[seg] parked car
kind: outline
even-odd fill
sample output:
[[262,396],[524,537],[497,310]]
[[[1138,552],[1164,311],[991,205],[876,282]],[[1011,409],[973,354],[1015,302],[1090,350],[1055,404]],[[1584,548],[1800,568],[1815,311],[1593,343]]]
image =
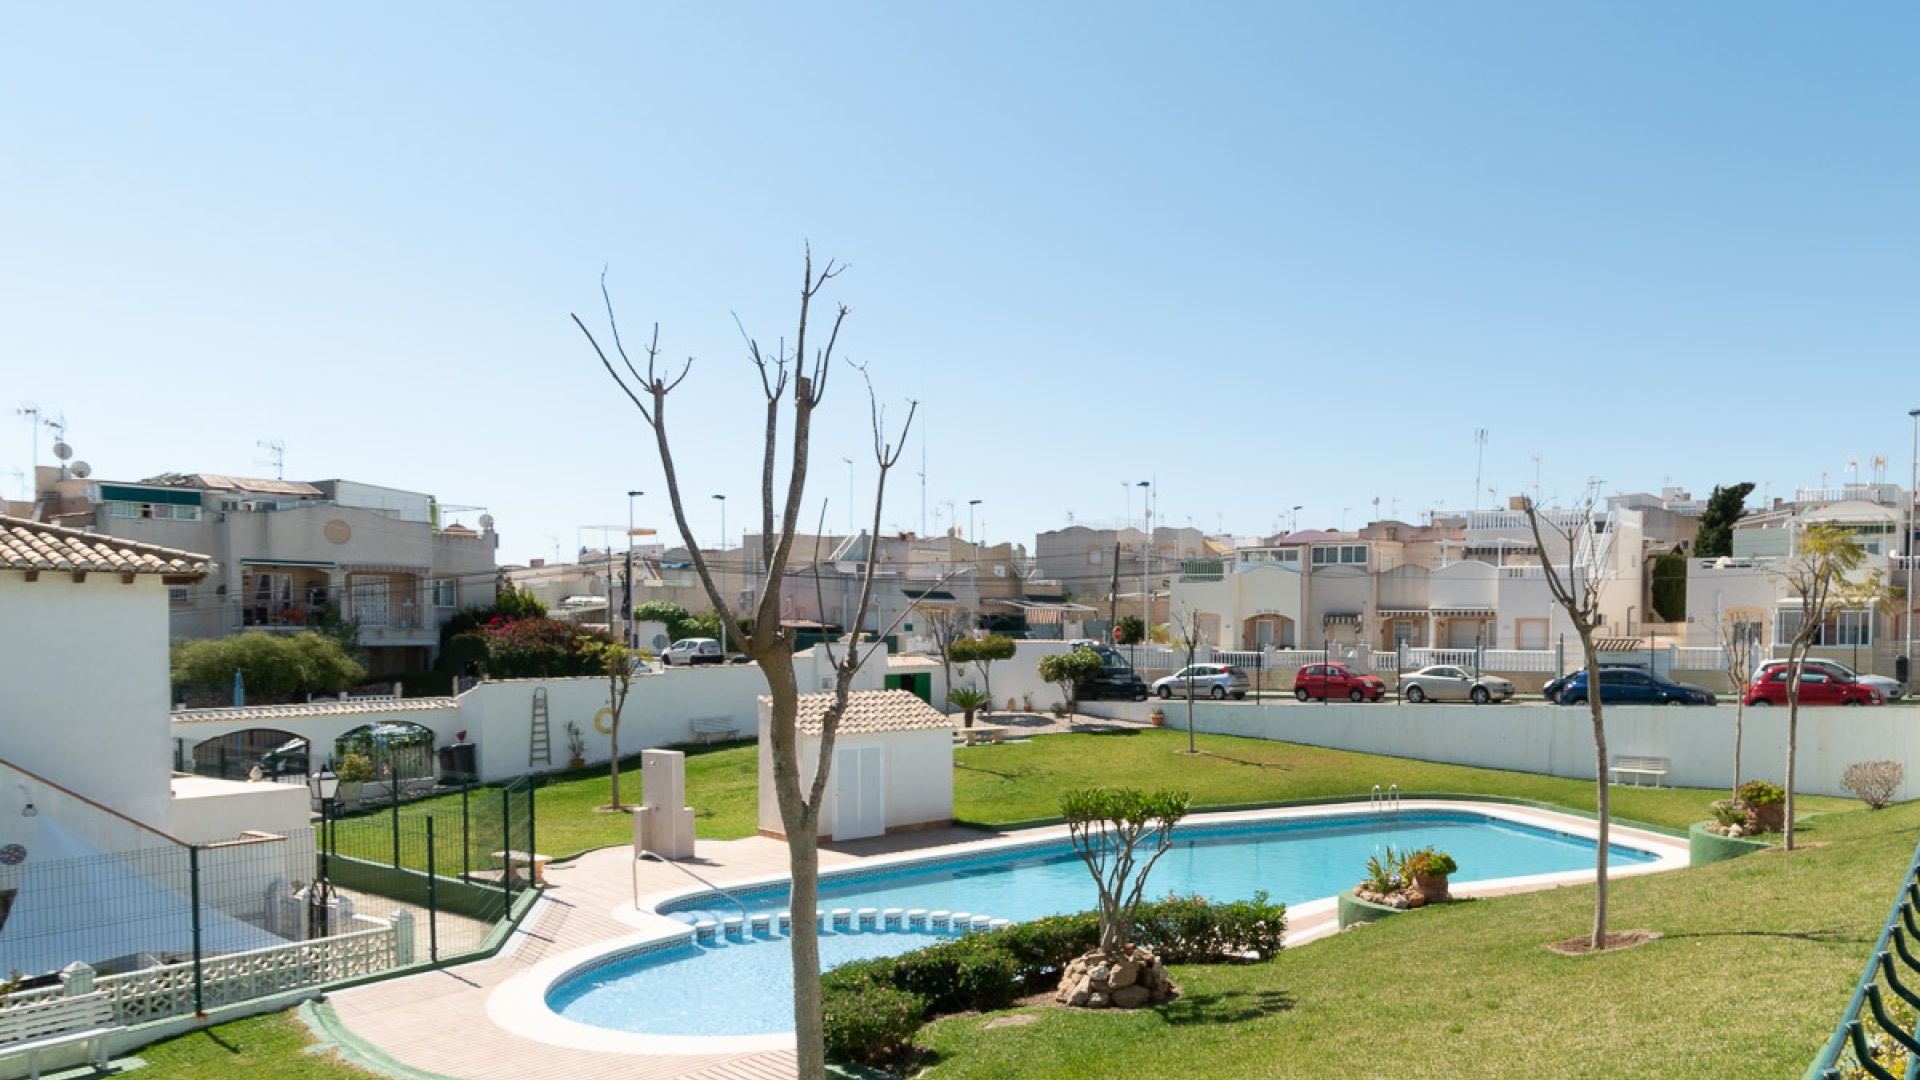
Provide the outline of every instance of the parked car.
[[[1566,685],[1577,676],[1584,676],[1585,669],[1583,668],[1560,676],[1546,683],[1542,691],[1543,698],[1551,702],[1557,702]],[[1637,670],[1648,670],[1647,665],[1640,663],[1604,663],[1600,665],[1602,670],[1614,668]]]
[[[1714,705],[1717,700],[1714,694],[1705,688],[1676,682],[1647,670],[1635,668],[1604,668],[1599,671],[1601,702],[1612,704]],[[1573,674],[1556,699],[1561,704],[1570,705],[1583,703],[1589,699],[1587,673],[1584,669]]]
[[674,642],[660,656],[666,666],[724,663],[725,656],[718,640],[703,638],[688,638]]
[[[1842,681],[1852,681],[1871,687],[1879,692],[1885,701],[1898,701],[1904,692],[1902,685],[1895,679],[1877,674],[1858,673],[1846,665],[1833,660],[1821,658],[1809,658],[1804,662],[1809,672],[1821,671]],[[1757,683],[1773,670],[1786,668],[1790,662],[1777,660],[1761,664],[1756,670],[1751,681]]]
[[1147,684],[1129,665],[1109,663],[1103,666],[1100,673],[1076,686],[1076,696],[1081,700],[1115,699],[1135,701],[1145,701],[1150,693]]
[[1163,699],[1171,698],[1177,692],[1184,696],[1203,695],[1219,700],[1230,696],[1237,700],[1245,699],[1251,688],[1250,678],[1243,671],[1228,665],[1208,663],[1192,665],[1152,683],[1152,691]]
[[1514,696],[1515,686],[1511,681],[1496,676],[1475,674],[1465,669],[1451,665],[1432,665],[1401,677],[1399,681],[1399,693],[1407,702],[1417,703],[1428,701],[1470,701],[1476,704],[1507,701]]
[[[1843,677],[1829,671],[1817,669],[1810,664],[1800,678],[1799,699],[1802,704],[1817,705],[1882,705],[1886,699],[1878,689],[1861,681]],[[1744,698],[1745,704],[1752,706],[1783,705],[1787,703],[1791,669],[1787,664],[1767,665],[1762,676],[1751,683]]]
[[1309,664],[1301,668],[1295,680],[1295,697],[1301,701],[1342,697],[1355,702],[1379,701],[1385,693],[1385,683],[1376,676],[1352,673],[1345,665],[1337,663]]

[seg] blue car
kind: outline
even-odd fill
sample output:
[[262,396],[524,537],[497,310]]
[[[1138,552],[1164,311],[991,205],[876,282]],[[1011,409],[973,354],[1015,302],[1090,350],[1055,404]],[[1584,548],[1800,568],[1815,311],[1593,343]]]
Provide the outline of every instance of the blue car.
[[[1600,672],[1600,700],[1606,704],[1716,705],[1715,695],[1704,688],[1676,682],[1647,670],[1635,668],[1602,668]],[[1555,700],[1564,705],[1585,703],[1589,697],[1587,671],[1581,670],[1568,677]]]

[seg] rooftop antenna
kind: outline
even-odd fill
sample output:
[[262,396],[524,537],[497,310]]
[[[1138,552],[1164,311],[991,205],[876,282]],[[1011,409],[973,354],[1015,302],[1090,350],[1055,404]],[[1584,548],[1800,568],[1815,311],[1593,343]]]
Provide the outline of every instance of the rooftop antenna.
[[1533,486],[1534,503],[1538,503],[1540,497],[1541,483],[1541,466],[1542,458],[1540,454],[1536,453],[1532,455],[1532,463],[1534,467],[1535,475]]
[[267,458],[263,461],[256,459],[256,463],[270,464],[274,468],[276,480],[284,480],[284,460],[285,444],[281,439],[257,440],[256,447],[267,451]]
[[920,516],[920,533],[923,537],[928,534],[927,523],[927,475],[926,424],[922,424],[921,431],[921,466],[919,474],[921,511]]
[[1488,431],[1484,428],[1475,429],[1474,440],[1477,448],[1476,455],[1476,476],[1474,484],[1474,490],[1473,501],[1477,502],[1479,492],[1481,488],[1482,468],[1484,460],[1484,448],[1488,439]]

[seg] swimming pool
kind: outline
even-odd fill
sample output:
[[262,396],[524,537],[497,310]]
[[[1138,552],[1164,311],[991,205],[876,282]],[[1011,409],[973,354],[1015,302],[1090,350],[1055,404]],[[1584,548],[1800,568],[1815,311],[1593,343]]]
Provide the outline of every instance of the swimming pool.
[[[1367,858],[1389,844],[1400,850],[1432,845],[1452,853],[1460,865],[1456,884],[1592,870],[1594,843],[1581,836],[1488,813],[1455,810],[1411,810],[1397,815],[1324,811],[1313,816],[1184,824],[1148,879],[1147,896],[1197,893],[1218,900],[1246,899],[1261,890],[1292,908],[1335,895],[1359,880]],[[785,882],[734,892],[752,913],[774,916],[767,931],[733,938],[705,926],[706,938],[686,934],[604,954],[570,968],[544,988],[543,1005],[565,1020],[607,1030],[659,1036],[772,1036],[791,1031],[791,976],[788,940],[776,928],[788,894]],[[916,858],[901,864],[822,875],[820,909],[961,912],[1017,921],[1092,908],[1096,902],[1091,875],[1063,838],[1058,836],[988,852]],[[843,930],[829,916],[821,937],[823,966],[918,948],[945,935],[888,926],[883,914],[861,933],[857,914]],[[661,903],[655,911],[691,922],[741,917],[740,909],[708,890]],[[1655,862],[1654,853],[1614,843],[1609,858],[1621,867]]]

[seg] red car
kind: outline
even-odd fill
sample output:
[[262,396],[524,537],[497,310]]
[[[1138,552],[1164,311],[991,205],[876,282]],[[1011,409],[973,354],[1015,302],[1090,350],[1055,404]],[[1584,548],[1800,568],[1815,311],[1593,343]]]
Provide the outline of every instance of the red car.
[[1344,665],[1336,663],[1304,665],[1295,679],[1295,697],[1301,701],[1344,697],[1354,702],[1379,701],[1385,692],[1384,682],[1378,677],[1350,672]]
[[[1803,673],[1799,689],[1799,702],[1809,705],[1879,705],[1884,703],[1884,697],[1878,689],[1850,679],[1835,678],[1831,673],[1809,667]],[[1786,704],[1790,668],[1783,666],[1768,670],[1750,686],[1744,699],[1747,705],[1769,706]]]

